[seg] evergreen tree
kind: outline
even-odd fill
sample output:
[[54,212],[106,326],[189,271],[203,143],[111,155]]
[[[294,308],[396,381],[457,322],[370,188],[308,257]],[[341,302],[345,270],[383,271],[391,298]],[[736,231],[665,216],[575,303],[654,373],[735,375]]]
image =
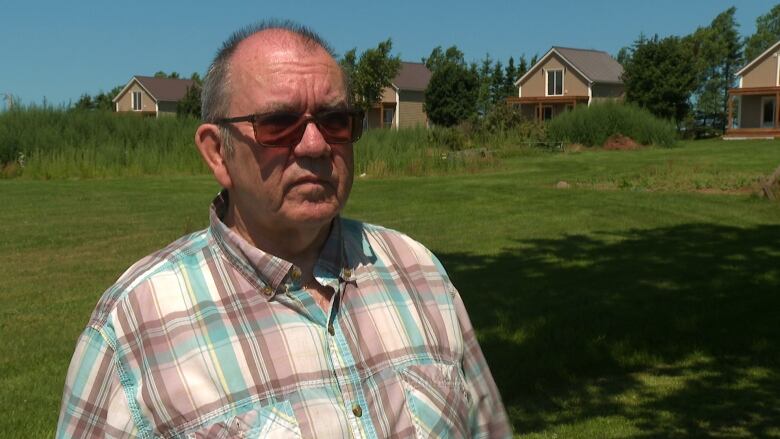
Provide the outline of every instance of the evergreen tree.
[[434,124],[450,127],[455,125],[475,114],[476,104],[479,86],[476,64],[469,68],[462,64],[454,62],[447,62],[437,66],[426,89],[425,94],[424,110]]
[[517,95],[517,87],[513,84],[518,78],[517,70],[515,66],[514,58],[510,56],[505,72],[505,80],[503,89],[503,93],[505,97]]
[[776,4],[770,11],[756,19],[756,32],[748,38],[745,43],[744,56],[744,64],[750,62],[774,44],[780,40],[780,4]]
[[504,92],[505,88],[504,68],[501,61],[497,61],[494,65],[493,71],[491,75],[491,107],[504,100],[506,96]]
[[493,61],[487,52],[481,63],[478,72],[477,110],[480,115],[486,115],[492,104],[492,96],[491,92],[492,80],[492,65]]
[[526,74],[529,68],[526,58],[524,53],[520,58],[516,76],[518,77],[515,79],[521,79],[519,78]]
[[689,99],[697,84],[697,72],[689,46],[677,37],[668,37],[660,40],[657,35],[648,40],[642,36],[632,46],[630,58],[624,68],[623,80],[626,88],[626,100],[646,108],[654,114],[663,118],[672,118],[679,122],[685,118],[690,108]]
[[735,19],[736,8],[732,7],[717,16],[708,27],[700,28],[687,40],[692,49],[699,75],[699,85],[695,93],[696,107],[697,116],[707,124],[717,128],[724,129],[726,125],[728,90],[735,86],[736,72],[739,68],[742,57],[742,46],[737,29],[738,25]]
[[431,72],[433,72],[446,63],[454,63],[462,66],[466,65],[463,52],[453,45],[446,49],[446,51],[442,50],[441,46],[438,46],[432,50],[431,54],[426,58],[422,58],[422,61]]

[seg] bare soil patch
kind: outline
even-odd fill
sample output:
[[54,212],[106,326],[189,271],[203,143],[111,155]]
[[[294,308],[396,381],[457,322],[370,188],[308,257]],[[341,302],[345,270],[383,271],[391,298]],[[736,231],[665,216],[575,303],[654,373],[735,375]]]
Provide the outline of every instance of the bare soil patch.
[[637,149],[642,146],[629,137],[621,134],[616,134],[611,136],[604,142],[603,147],[604,150],[633,150]]

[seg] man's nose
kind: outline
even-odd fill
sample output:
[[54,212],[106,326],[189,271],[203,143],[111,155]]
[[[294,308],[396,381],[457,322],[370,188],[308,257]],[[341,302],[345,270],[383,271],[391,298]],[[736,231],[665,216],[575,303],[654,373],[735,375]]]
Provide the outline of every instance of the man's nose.
[[331,152],[331,147],[325,139],[316,123],[312,120],[308,121],[303,135],[299,143],[294,147],[293,152],[296,156],[307,157],[312,157],[316,158],[329,156]]

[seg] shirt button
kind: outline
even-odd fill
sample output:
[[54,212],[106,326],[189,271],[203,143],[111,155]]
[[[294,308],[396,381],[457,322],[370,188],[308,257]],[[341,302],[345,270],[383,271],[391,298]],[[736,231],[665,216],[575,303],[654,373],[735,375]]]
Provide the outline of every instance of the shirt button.
[[361,417],[362,415],[362,409],[359,404],[354,404],[352,408],[352,410],[353,414],[357,417]]
[[335,329],[332,323],[330,324],[328,324],[328,326],[327,330],[330,335],[333,336],[335,335]]
[[343,274],[345,278],[350,278],[352,275],[352,270],[348,268],[346,268],[343,270]]
[[298,280],[300,279],[302,274],[301,270],[297,267],[293,267],[291,270],[290,275],[291,279],[294,280]]
[[263,292],[261,293],[267,297],[270,297],[273,293],[273,289],[269,286],[264,286],[261,291]]

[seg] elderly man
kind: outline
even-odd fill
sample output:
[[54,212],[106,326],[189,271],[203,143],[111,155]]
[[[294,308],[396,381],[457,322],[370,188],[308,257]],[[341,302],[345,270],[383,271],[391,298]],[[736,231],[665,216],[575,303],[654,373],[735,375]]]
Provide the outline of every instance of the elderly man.
[[79,340],[68,374],[57,433],[59,437],[311,437],[315,438],[506,437],[511,434],[504,409],[459,295],[436,258],[424,246],[397,232],[339,217],[353,183],[353,145],[362,131],[362,114],[352,109],[346,79],[325,43],[309,30],[288,23],[259,25],[237,32],[224,45],[207,73],[203,93],[203,124],[196,130],[195,143],[223,190],[211,206],[209,228],[180,239],[132,266],[103,296]]

